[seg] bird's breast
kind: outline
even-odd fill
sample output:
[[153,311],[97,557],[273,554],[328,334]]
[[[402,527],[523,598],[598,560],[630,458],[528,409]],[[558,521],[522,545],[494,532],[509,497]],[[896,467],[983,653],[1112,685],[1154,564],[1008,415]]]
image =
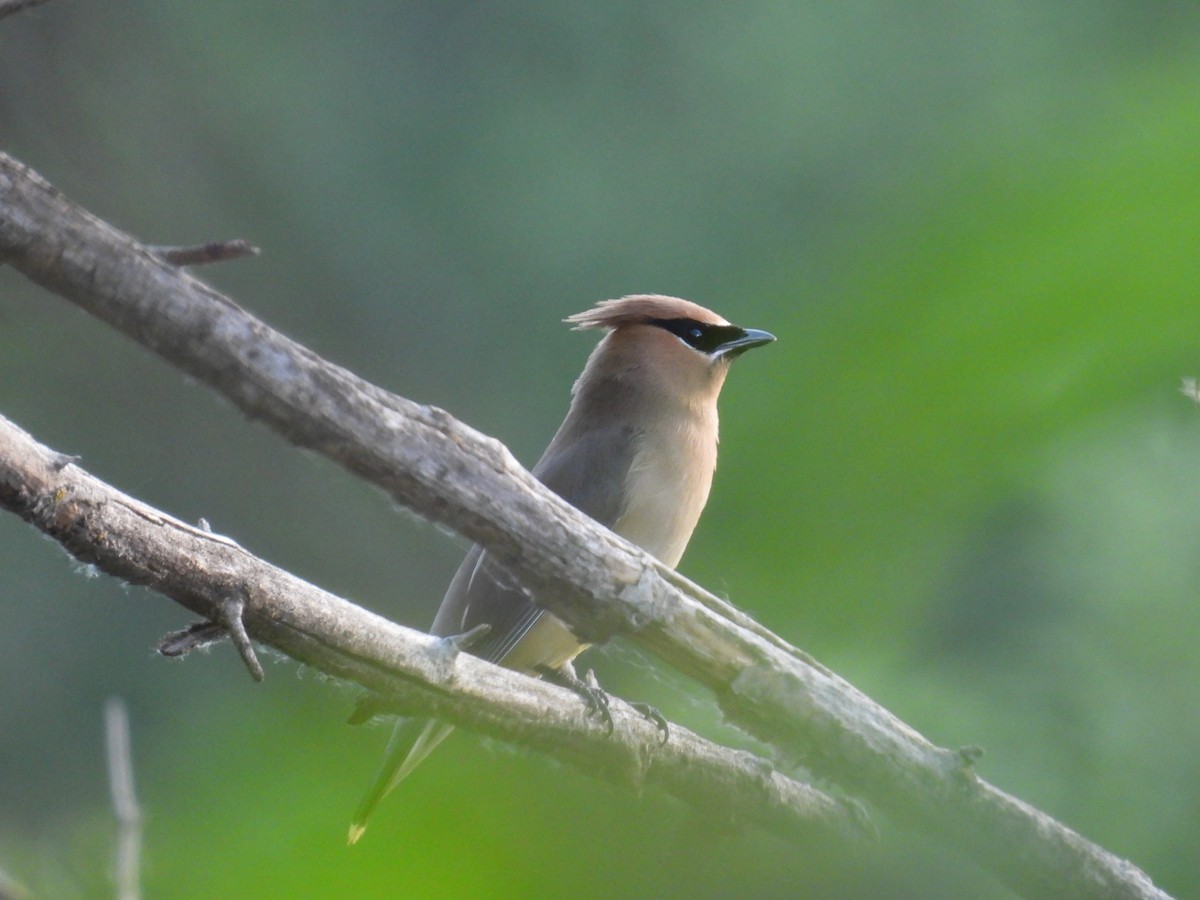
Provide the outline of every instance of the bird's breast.
[[716,425],[709,428],[686,427],[660,430],[643,436],[626,479],[626,502],[622,513],[613,526],[613,530],[671,567],[676,566],[681,558],[709,495],[716,458]]

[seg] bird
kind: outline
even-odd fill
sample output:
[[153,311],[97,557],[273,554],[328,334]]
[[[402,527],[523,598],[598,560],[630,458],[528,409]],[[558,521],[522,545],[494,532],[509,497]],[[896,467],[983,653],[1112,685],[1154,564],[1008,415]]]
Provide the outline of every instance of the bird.
[[[569,503],[672,568],[678,565],[708,498],[717,459],[718,429],[717,400],[732,360],[748,350],[776,340],[766,331],[740,327],[695,302],[663,295],[641,294],[607,300],[563,320],[576,330],[605,329],[573,387],[567,415],[531,474]],[[514,670],[537,676],[558,673],[569,685],[582,686],[570,664],[586,648],[561,619],[537,605],[492,559],[486,548],[477,544],[471,548],[451,581],[430,630],[434,636],[451,637],[479,630],[482,636],[466,644],[466,652]],[[434,718],[398,720],[379,773],[358,807],[349,830],[348,843],[356,844],[377,804],[449,735],[454,727]]]

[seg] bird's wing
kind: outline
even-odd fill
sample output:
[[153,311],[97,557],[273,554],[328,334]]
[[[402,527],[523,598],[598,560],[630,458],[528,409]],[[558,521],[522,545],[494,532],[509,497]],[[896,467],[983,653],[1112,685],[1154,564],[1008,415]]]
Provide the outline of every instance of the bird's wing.
[[611,527],[623,511],[627,476],[634,460],[641,431],[630,425],[614,426],[602,429],[589,429],[585,435],[559,434],[532,470],[533,475],[555,493],[589,516],[607,527]]
[[[461,634],[484,622],[491,626],[489,632],[466,649],[472,654],[501,664],[545,614],[481,546],[473,545],[451,582],[431,630],[440,637]],[[591,517],[610,528],[622,513],[625,482],[635,454],[637,433],[628,427],[596,432],[583,439],[573,439],[564,426],[532,472],[545,485]],[[397,724],[381,769],[354,816],[349,834],[350,844],[358,841],[375,806],[454,729],[451,725],[428,719],[401,719]],[[550,630],[560,650],[566,636],[560,626]],[[537,665],[537,651],[527,655]]]
[[[541,617],[542,612],[499,563],[478,544],[467,555],[451,583],[434,624],[433,633],[445,636],[465,632],[484,622],[491,626],[488,634],[467,649],[473,654],[500,664]],[[599,523],[610,527],[622,514],[626,479],[636,451],[637,432],[629,426],[590,431],[586,436],[558,435],[533,470],[533,474],[549,488]]]

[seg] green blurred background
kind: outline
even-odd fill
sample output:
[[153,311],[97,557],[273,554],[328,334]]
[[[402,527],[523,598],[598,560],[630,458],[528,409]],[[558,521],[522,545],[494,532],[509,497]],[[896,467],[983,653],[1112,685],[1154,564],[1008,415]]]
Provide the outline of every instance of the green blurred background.
[[[154,244],[242,236],[264,247],[263,256],[201,272],[269,323],[388,389],[446,409],[534,461],[554,430],[594,337],[571,334],[558,320],[601,299],[644,290],[686,295],[780,340],[737,364],[723,397],[722,459],[710,505],[681,568],[824,661],[941,745],[982,744],[981,774],[1143,867],[1168,891],[1200,896],[1195,849],[1200,839],[1200,411],[1178,392],[1182,377],[1200,372],[1200,7],[1191,2],[929,3],[358,3],[139,0],[113,4],[51,3],[0,23],[0,145],[102,217]],[[0,867],[42,897],[108,895],[113,825],[102,751],[102,702],[117,694],[130,704],[139,797],[146,811],[144,880],[147,897],[607,896],[1006,897],[1007,891],[967,862],[885,821],[879,847],[793,846],[652,792],[636,798],[544,759],[458,734],[385,804],[359,847],[343,847],[347,818],[375,768],[388,731],[343,725],[356,692],[278,658],[256,687],[226,645],[176,664],[154,656],[153,642],[191,617],[158,596],[89,574],[13,516],[0,516]],[[409,625],[426,626],[466,542],[420,522],[323,460],[295,450],[142,349],[10,271],[0,270],[0,411],[111,483],[190,521],[200,517],[275,563]],[[585,656],[608,686],[720,739],[734,739],[709,698],[626,646]]]

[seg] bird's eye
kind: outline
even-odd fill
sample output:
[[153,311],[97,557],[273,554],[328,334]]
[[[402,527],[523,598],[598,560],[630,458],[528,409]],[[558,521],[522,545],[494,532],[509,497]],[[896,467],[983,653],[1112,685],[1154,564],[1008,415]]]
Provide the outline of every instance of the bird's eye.
[[702,352],[708,353],[715,347],[714,340],[714,326],[684,318],[676,319],[655,320],[651,323],[672,333],[687,345]]

